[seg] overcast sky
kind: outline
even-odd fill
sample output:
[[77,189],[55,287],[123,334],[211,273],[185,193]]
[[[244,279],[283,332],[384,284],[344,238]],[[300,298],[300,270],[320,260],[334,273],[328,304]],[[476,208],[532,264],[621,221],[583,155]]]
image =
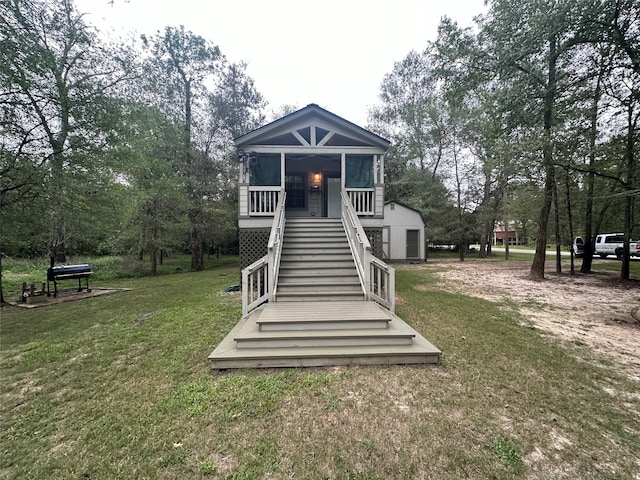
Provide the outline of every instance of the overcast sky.
[[115,0],[111,6],[107,0],[75,0],[78,10],[87,14],[86,21],[103,31],[130,32],[151,34],[168,26],[184,25],[186,29],[213,42],[231,62],[246,61],[248,74],[255,80],[256,86],[269,103],[269,109],[277,109],[285,103],[303,107],[312,102],[358,125],[366,126],[368,109],[378,102],[379,88],[385,74],[391,72],[394,62],[402,60],[410,50],[423,50],[429,40],[435,39],[440,18],[447,15],[463,26],[471,25],[473,17],[484,11],[483,0],[396,0],[392,1],[336,0],[307,1],[295,0]]

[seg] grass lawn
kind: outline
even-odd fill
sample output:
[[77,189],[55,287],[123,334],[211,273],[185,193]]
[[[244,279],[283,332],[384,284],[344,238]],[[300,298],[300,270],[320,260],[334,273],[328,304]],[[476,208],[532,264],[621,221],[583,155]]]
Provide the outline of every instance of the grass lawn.
[[35,309],[4,307],[1,314],[0,478],[77,479],[281,479],[528,478],[631,479],[640,477],[640,399],[635,382],[610,372],[606,360],[595,360],[581,345],[565,344],[526,325],[511,307],[440,290],[429,270],[397,271],[398,314],[444,352],[440,366],[354,367],[270,370],[210,371],[206,357],[241,317],[239,293],[223,293],[223,288],[239,280],[236,265],[194,273],[95,281],[95,286],[128,287],[130,291]]

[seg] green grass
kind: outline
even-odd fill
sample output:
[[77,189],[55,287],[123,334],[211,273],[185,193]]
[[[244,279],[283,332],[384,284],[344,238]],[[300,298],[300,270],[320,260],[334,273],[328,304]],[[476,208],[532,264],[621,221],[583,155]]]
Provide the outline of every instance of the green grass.
[[130,291],[35,309],[3,307],[1,325],[0,478],[97,479],[143,478],[156,479],[208,478],[217,479],[298,478],[302,479],[517,478],[623,479],[640,475],[640,404],[635,383],[596,360],[584,346],[562,344],[523,323],[514,307],[442,291],[429,269],[397,271],[398,313],[444,352],[440,366],[408,366],[210,371],[206,357],[238,321],[241,312],[239,293],[224,293],[222,288],[237,281],[237,267],[225,266],[201,272],[95,281],[97,286],[128,287]]
[[[90,283],[101,282],[126,278],[137,278],[149,276],[151,269],[148,259],[141,261],[133,257],[106,256],[94,257],[77,256],[68,258],[64,264],[68,265],[88,263],[93,273]],[[22,259],[4,258],[2,262],[2,283],[6,299],[13,300],[17,297],[23,282],[34,283],[39,287],[42,282],[46,282],[47,270],[50,264],[48,259],[41,258],[31,259]],[[164,259],[163,264],[157,266],[157,275],[162,275],[189,272],[191,259],[190,255],[179,254],[181,255],[172,255]],[[238,265],[238,256],[224,256],[217,258],[213,256],[205,256],[205,270],[227,265]],[[73,287],[74,281],[61,283],[63,288]]]

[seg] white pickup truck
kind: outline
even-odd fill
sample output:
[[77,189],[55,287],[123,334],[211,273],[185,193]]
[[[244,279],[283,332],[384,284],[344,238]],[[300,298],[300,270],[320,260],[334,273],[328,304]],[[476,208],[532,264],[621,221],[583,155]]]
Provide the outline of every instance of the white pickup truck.
[[[596,237],[594,254],[598,254],[602,259],[609,255],[614,255],[619,259],[623,259],[623,245],[624,233],[616,233],[614,234],[601,234]],[[640,242],[631,240],[630,244],[629,253],[631,257],[640,257]]]

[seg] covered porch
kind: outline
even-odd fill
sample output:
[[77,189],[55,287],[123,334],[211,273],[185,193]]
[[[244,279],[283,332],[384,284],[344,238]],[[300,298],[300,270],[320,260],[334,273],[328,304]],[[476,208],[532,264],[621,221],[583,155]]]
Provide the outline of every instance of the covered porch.
[[383,156],[378,154],[323,154],[286,153],[272,154],[255,152],[247,156],[246,163],[251,163],[251,167],[247,168],[239,185],[239,210],[240,219],[273,216],[282,192],[286,192],[286,217],[299,217],[339,218],[341,209],[340,204],[340,194],[342,190],[347,194],[359,216],[382,218],[384,201]]
[[[266,225],[265,217],[272,217],[282,193],[287,192],[286,217],[340,218],[340,196],[343,191],[350,199],[358,215],[363,218],[382,219],[384,214],[384,155],[390,144],[384,139],[315,105],[311,105],[237,138],[239,168],[239,225],[241,229]],[[380,226],[381,222],[375,222],[371,225]]]

